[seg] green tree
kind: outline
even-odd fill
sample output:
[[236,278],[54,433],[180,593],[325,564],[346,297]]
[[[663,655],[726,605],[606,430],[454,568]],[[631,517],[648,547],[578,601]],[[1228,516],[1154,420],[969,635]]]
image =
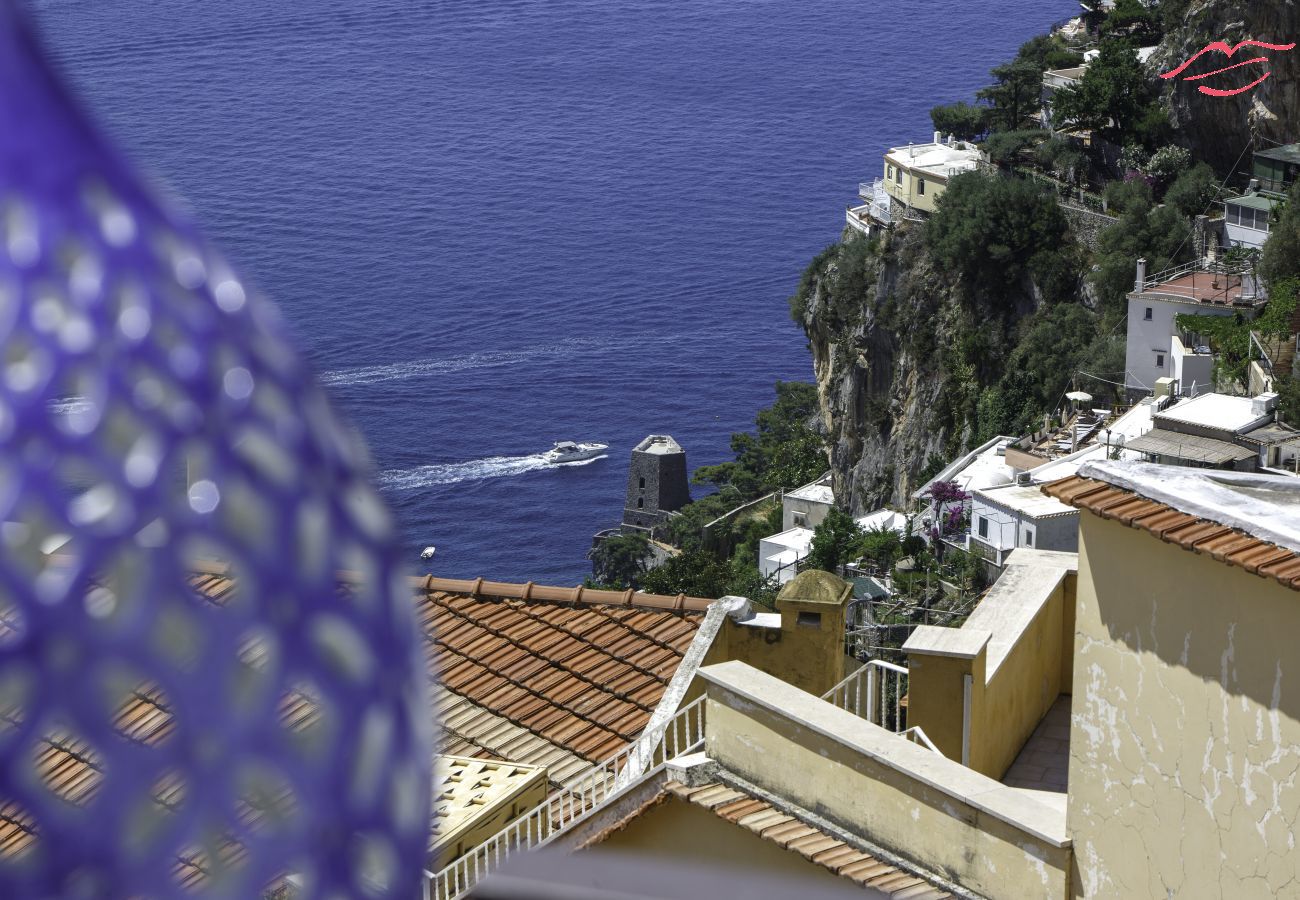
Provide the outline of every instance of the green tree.
[[1123,144],[1125,137],[1136,133],[1154,98],[1154,88],[1128,44],[1123,41],[1111,40],[1102,43],[1098,57],[1090,63],[1078,85],[1056,91],[1052,103],[1054,120],[1097,131],[1117,144]]
[[1279,282],[1300,275],[1300,180],[1291,187],[1287,203],[1276,213],[1276,220],[1264,245],[1258,270],[1266,282]]
[[1036,410],[1049,410],[1056,406],[1069,384],[1071,378],[1097,337],[1098,317],[1080,304],[1063,303],[1042,308],[1022,325],[1020,340],[1011,356],[1006,377],[1020,384]]
[[887,572],[903,554],[903,536],[893,529],[882,526],[876,526],[863,532],[860,542],[860,551],[863,557],[874,563]]
[[734,487],[746,500],[777,489],[797,487],[815,479],[825,472],[827,465],[824,439],[812,426],[820,414],[815,384],[799,382],[776,382],[776,403],[758,413],[756,419],[757,433],[734,433],[731,439],[731,448],[735,456],[733,461],[697,469],[693,477],[695,484]]
[[969,104],[964,101],[950,104],[933,107],[930,112],[934,129],[944,134],[950,134],[961,140],[971,140],[984,133],[987,128],[988,107]]
[[1101,299],[1104,330],[1108,330],[1122,319],[1126,311],[1126,296],[1133,289],[1136,259],[1144,257],[1148,262],[1147,271],[1153,273],[1191,259],[1190,223],[1172,206],[1154,207],[1147,193],[1130,196],[1126,207],[1116,223],[1109,226],[1100,234],[1092,272],[1088,276]]
[[[1005,295],[1008,284],[1015,285],[1023,276],[1044,277],[1059,274],[1060,267],[1069,265],[1070,249],[1066,242],[1068,225],[1055,199],[1028,181],[965,172],[952,178],[927,225],[926,239],[937,266],[959,276],[972,288],[993,297]],[[1054,281],[1054,292],[1064,286]]]
[[1214,171],[1207,163],[1200,162],[1176,178],[1165,193],[1164,202],[1177,208],[1184,216],[1191,217],[1206,213],[1208,206],[1218,197],[1218,185]]
[[806,559],[807,567],[833,572],[841,565],[852,560],[859,550],[863,536],[863,531],[848,513],[838,508],[832,508],[822,522],[815,528],[810,551]]
[[1147,46],[1158,42],[1162,35],[1162,21],[1157,11],[1149,8],[1139,0],[1116,0],[1115,5],[1101,24],[1100,31],[1104,39],[1109,39],[1113,42],[1117,37],[1125,37],[1131,40],[1134,46]]
[[977,92],[977,97],[990,105],[988,120],[991,129],[1001,131],[1013,131],[1023,128],[1032,121],[1030,117],[1039,111],[1043,68],[1033,60],[1017,56],[1015,60],[992,69],[993,84]]
[[727,562],[706,551],[698,550],[679,553],[644,574],[641,579],[641,587],[645,592],[670,595],[681,594],[713,599],[727,595],[732,570]]
[[632,533],[611,535],[596,543],[587,555],[593,565],[593,576],[597,582],[613,587],[624,588],[636,585],[645,571],[650,555],[648,538],[644,533]]

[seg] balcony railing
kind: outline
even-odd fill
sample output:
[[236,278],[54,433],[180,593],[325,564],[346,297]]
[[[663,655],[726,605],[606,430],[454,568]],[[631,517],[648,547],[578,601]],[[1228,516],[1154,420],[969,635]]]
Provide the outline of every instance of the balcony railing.
[[904,731],[904,711],[903,702],[907,692],[908,670],[902,666],[874,658],[832,688],[821,697],[836,706],[896,733]]
[[[635,743],[566,784],[561,790],[490,838],[437,873],[425,873],[422,900],[454,900],[465,895],[483,878],[501,866],[511,855],[542,847],[597,811],[630,786],[633,781],[625,772],[639,749]],[[660,771],[670,759],[700,749],[704,740],[704,697],[700,697],[678,711],[653,749],[642,777]]]

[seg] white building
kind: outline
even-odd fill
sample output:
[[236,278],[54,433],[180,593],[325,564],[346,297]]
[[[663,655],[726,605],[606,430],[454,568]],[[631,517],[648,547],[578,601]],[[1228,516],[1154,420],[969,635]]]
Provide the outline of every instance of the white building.
[[778,584],[785,584],[797,574],[797,564],[810,553],[814,533],[813,529],[802,527],[795,527],[780,533],[761,539],[758,552],[760,572],[765,579],[775,578]]
[[1252,191],[1244,195],[1225,200],[1224,237],[1226,244],[1231,246],[1260,249],[1269,236],[1273,209],[1281,204],[1282,200]]
[[1125,388],[1133,399],[1152,393],[1159,378],[1173,377],[1175,351],[1179,357],[1179,371],[1187,380],[1176,386],[1176,390],[1190,393],[1193,380],[1198,382],[1198,394],[1209,362],[1197,358],[1208,355],[1197,348],[1205,343],[1193,334],[1185,342],[1174,317],[1181,314],[1254,317],[1266,300],[1253,275],[1245,272],[1225,272],[1204,262],[1182,266],[1147,278],[1145,259],[1138,259],[1135,288],[1128,296]]
[[1269,393],[1252,398],[1210,393],[1176,403],[1154,414],[1154,429],[1127,444],[1128,449],[1142,453],[1147,461],[1175,465],[1249,471],[1271,469],[1288,472],[1294,471],[1300,451],[1300,432],[1276,420],[1277,395]]
[[803,486],[782,496],[782,527],[784,531],[799,527],[814,529],[824,520],[834,504],[835,499],[833,491],[829,483],[830,475],[828,474],[817,481]]
[[1021,475],[1021,483],[974,490],[972,498],[969,550],[982,556],[998,569],[1002,567],[1007,554],[1019,547],[1077,553],[1079,510],[1042,493],[1040,484],[1032,482],[1028,475]]

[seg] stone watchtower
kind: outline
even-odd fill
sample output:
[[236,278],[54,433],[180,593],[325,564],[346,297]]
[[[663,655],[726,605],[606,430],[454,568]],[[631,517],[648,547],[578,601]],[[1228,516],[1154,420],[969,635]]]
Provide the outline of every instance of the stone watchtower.
[[622,524],[624,531],[648,531],[668,518],[669,514],[690,502],[685,451],[670,435],[650,435],[636,446],[631,454]]

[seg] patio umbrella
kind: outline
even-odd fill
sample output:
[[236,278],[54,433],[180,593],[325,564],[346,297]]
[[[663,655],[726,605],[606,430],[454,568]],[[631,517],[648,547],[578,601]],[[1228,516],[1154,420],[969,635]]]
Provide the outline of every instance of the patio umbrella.
[[1066,394],[1067,399],[1079,402],[1087,402],[1093,400],[1093,396],[1083,391],[1072,391]]

